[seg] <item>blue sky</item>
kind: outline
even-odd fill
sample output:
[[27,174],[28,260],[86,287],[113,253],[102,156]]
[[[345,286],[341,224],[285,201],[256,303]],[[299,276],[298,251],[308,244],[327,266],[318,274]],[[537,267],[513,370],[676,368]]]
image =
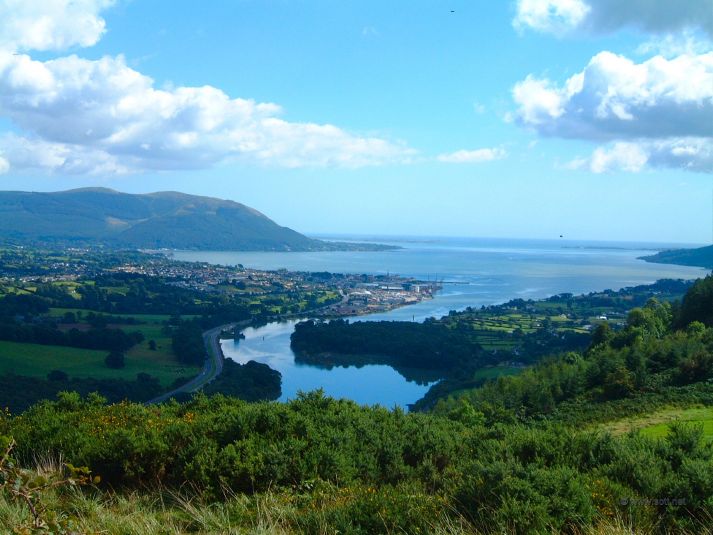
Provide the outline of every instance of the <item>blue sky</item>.
[[51,190],[100,185],[130,192],[176,190],[231,199],[256,207],[280,223],[304,232],[554,238],[709,243],[713,240],[713,1],[707,0],[672,2],[633,0],[625,9],[612,0],[428,1],[267,1],[210,2],[141,0],[0,0],[0,182],[2,189]]

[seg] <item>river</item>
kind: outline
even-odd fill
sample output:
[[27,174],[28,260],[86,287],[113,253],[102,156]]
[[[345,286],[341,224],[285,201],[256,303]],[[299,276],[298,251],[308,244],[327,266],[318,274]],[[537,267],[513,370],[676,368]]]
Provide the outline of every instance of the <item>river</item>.
[[[279,269],[383,274],[388,273],[447,282],[434,299],[387,312],[357,318],[361,320],[422,320],[430,316],[440,317],[449,311],[498,303],[517,297],[537,299],[564,292],[583,293],[651,283],[662,278],[696,278],[706,274],[706,269],[647,263],[636,258],[669,244],[592,243],[588,242],[438,238],[430,239],[394,238],[378,239],[372,240],[402,246],[401,250],[372,252],[263,253],[259,252],[193,251],[176,251],[175,259],[230,265],[242,264],[257,269]],[[282,400],[293,399],[298,392],[322,388],[331,396],[349,398],[359,403],[406,407],[424,395],[430,385],[410,382],[389,366],[379,365],[326,369],[296,363],[288,342],[295,322],[282,322],[244,331],[245,340],[223,340],[222,345],[225,356],[241,363],[253,360],[267,364],[282,373]]]

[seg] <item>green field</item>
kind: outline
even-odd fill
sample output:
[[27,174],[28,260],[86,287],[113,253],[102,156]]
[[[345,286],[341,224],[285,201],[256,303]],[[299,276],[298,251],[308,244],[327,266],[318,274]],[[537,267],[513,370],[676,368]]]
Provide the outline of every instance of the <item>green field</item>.
[[80,349],[76,348],[0,341],[0,374],[8,373],[43,378],[51,371],[57,369],[64,371],[71,377],[86,378],[117,378],[133,380],[142,371],[158,378],[164,386],[169,386],[177,377],[195,375],[199,372],[198,368],[178,364],[170,353],[170,339],[157,339],[159,351],[149,351],[147,340],[133,348],[126,354],[126,366],[116,371],[105,366],[104,361],[108,351]]
[[659,438],[664,438],[668,433],[669,424],[675,421],[697,424],[703,424],[704,440],[708,442],[713,442],[713,407],[691,407],[689,408],[669,408],[661,410],[639,417],[607,423],[602,427],[616,436],[634,430],[639,430],[642,435]]
[[[500,377],[502,377],[519,374],[526,368],[522,367],[506,366],[488,366],[477,369],[472,375],[472,379],[477,380],[494,380]],[[469,388],[455,389],[447,394],[449,398],[453,398],[465,392],[469,391],[471,387],[467,387]]]
[[[138,373],[147,373],[158,378],[164,387],[170,386],[176,378],[196,375],[200,372],[198,367],[186,366],[177,362],[172,351],[171,337],[164,332],[164,324],[171,316],[158,314],[104,314],[110,323],[112,317],[133,318],[139,323],[135,325],[119,325],[121,329],[127,332],[138,331],[144,335],[144,341],[130,349],[125,356],[125,367],[116,371],[105,366],[104,360],[108,352],[104,350],[91,350],[67,347],[0,341],[0,374],[10,373],[41,378],[45,378],[50,371],[57,369],[63,371],[73,378],[116,378],[134,380]],[[67,312],[80,313],[84,316],[93,311],[82,309],[51,308],[50,316],[61,318]],[[156,341],[156,351],[149,350],[150,340]]]
[[[110,319],[111,317],[133,318],[140,322],[153,323],[160,323],[170,319],[170,315],[164,314],[112,314],[93,311],[87,309],[65,308],[50,308],[49,315],[54,317],[61,318],[66,312],[81,313],[83,316],[89,313],[100,314]],[[196,317],[195,315],[186,315],[180,317],[189,319]],[[134,326],[125,326],[129,328]]]
[[495,379],[502,376],[515,375],[519,373],[525,368],[521,367],[503,366],[492,366],[488,367],[484,367],[477,370],[473,375],[473,379],[481,379],[488,380]]
[[537,331],[548,319],[559,332],[565,332],[588,333],[589,331],[577,325],[577,321],[571,320],[560,314],[550,315],[539,313],[513,313],[493,314],[480,312],[480,317],[473,317],[469,322],[471,328],[475,333],[480,344],[487,350],[493,350],[506,351],[511,350],[520,345],[520,340],[510,337],[515,331],[520,330],[523,335],[531,334]]

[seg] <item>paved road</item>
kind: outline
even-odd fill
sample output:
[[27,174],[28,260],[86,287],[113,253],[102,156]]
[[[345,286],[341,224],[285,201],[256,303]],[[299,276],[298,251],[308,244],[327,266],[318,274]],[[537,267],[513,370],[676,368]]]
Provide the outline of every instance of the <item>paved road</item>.
[[[246,327],[252,324],[251,320],[232,323],[219,326],[204,332],[203,337],[206,353],[203,369],[198,375],[182,386],[146,402],[146,404],[156,404],[161,403],[179,394],[196,392],[217,377],[222,371],[224,358],[220,344],[220,335],[222,331]],[[327,305],[312,310],[299,313],[281,315],[279,319],[305,317],[327,308],[332,305]],[[340,290],[342,297],[341,304],[348,302],[348,297]]]
[[240,323],[235,323],[227,324],[208,330],[203,333],[203,338],[206,351],[206,356],[203,368],[199,375],[198,375],[180,387],[155,398],[147,402],[147,404],[154,404],[161,403],[181,393],[191,393],[197,391],[210,382],[222,372],[224,359],[220,345],[220,335],[222,331],[232,329],[238,326],[243,326],[244,321]]

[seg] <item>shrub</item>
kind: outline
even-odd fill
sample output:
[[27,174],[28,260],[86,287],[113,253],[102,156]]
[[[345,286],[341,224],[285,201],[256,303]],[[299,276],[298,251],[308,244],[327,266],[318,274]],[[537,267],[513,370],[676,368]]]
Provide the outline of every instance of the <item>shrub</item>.
[[119,369],[125,367],[125,357],[123,352],[115,351],[111,351],[105,359],[105,363],[107,367],[114,369]]

